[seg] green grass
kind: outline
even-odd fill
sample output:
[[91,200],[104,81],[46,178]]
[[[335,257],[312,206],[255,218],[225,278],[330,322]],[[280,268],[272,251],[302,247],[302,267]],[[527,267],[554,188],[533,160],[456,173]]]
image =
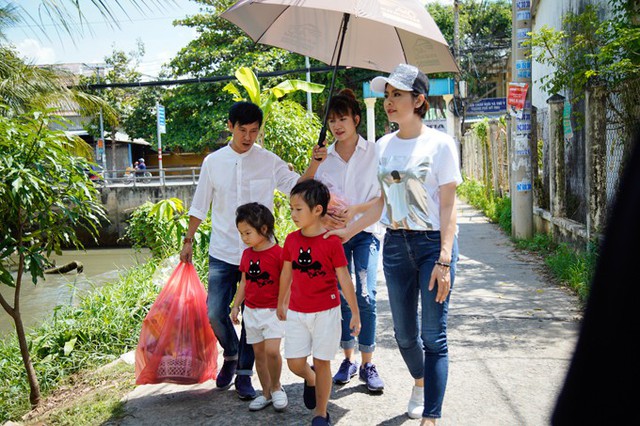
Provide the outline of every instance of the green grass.
[[135,388],[134,366],[120,361],[108,365],[93,372],[71,376],[57,391],[52,401],[45,402],[41,410],[29,416],[24,422],[25,426],[46,424],[51,426],[66,425],[71,426],[103,424],[109,420],[122,419],[126,415],[122,397]]
[[[151,278],[158,262],[152,260],[142,265],[132,268],[116,282],[108,284],[83,298],[77,307],[68,306],[56,308],[52,317],[28,334],[31,358],[40,384],[42,397],[46,397],[50,392],[60,386],[66,379],[78,371],[92,369],[104,365],[136,347],[141,324],[158,292]],[[9,336],[0,342],[0,423],[11,419],[16,420],[30,410],[28,401],[29,389],[25,371],[15,337]]]
[[[556,244],[547,234],[536,234],[532,239],[513,239],[519,249],[528,250],[540,254],[544,259],[545,264],[552,276],[574,291],[583,303],[587,300],[591,283],[597,260],[597,246],[592,243],[587,251],[577,250],[566,244]],[[511,203],[508,197],[501,198],[492,194],[488,195],[483,185],[476,181],[466,179],[458,188],[458,196],[466,200],[469,204],[482,211],[492,222],[497,223],[507,234],[511,235]]]

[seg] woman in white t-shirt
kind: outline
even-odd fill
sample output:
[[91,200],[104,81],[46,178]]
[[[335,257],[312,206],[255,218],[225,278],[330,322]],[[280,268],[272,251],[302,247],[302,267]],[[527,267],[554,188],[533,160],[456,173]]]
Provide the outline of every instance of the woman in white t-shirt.
[[[329,229],[336,227],[340,228],[356,220],[380,200],[380,187],[377,177],[377,156],[375,144],[366,140],[358,134],[357,128],[361,120],[361,109],[353,91],[345,89],[331,99],[328,110],[328,126],[336,141],[327,149],[327,157],[319,166],[314,178],[321,181],[330,189],[332,199],[328,211],[329,221],[325,223]],[[376,298],[377,269],[380,245],[379,234],[379,225],[375,223],[362,230],[343,244],[350,271],[355,277],[356,292],[362,328],[358,337],[358,346],[361,356],[361,366],[354,358],[355,339],[349,328],[351,312],[345,299],[341,295],[342,323],[341,345],[345,357],[333,379],[335,384],[347,384],[356,373],[371,393],[381,393],[385,387],[372,360],[376,339],[376,321],[377,317]]]
[[[407,411],[409,418],[422,418],[422,425],[434,425],[440,417],[448,373],[447,319],[449,296],[454,280],[458,254],[456,212],[456,186],[462,182],[456,145],[451,137],[439,131],[427,127],[422,121],[428,108],[427,96],[429,83],[427,77],[413,65],[400,64],[389,77],[375,77],[371,83],[371,90],[385,93],[384,107],[390,121],[398,124],[398,131],[383,136],[376,144],[379,159],[378,174],[384,201],[375,205],[360,218],[343,229],[331,231],[329,235],[339,235],[344,242],[361,229],[379,219],[386,228],[383,244],[383,264],[396,340],[401,354],[414,380],[414,384]],[[394,204],[402,217],[401,221],[394,220]],[[398,188],[404,188],[404,194],[400,194]]]
[[[372,90],[385,93],[384,107],[390,121],[398,124],[398,131],[384,136],[377,143],[379,158],[378,176],[384,195],[385,209],[379,222],[387,227],[384,241],[383,264],[394,325],[395,337],[404,360],[414,380],[414,385],[407,412],[410,418],[423,418],[422,425],[435,425],[436,419],[440,418],[448,373],[447,316],[450,291],[454,280],[457,257],[456,188],[462,181],[455,142],[450,136],[426,126],[422,121],[428,108],[427,96],[429,83],[427,77],[413,65],[400,64],[389,77],[375,77],[371,83]],[[397,188],[398,178],[404,185],[408,213],[400,223],[393,221],[389,194],[397,198],[393,188]]]

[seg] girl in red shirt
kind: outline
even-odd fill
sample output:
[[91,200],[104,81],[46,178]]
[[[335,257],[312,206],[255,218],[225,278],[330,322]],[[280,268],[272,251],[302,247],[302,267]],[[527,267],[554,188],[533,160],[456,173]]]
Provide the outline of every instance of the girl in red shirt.
[[242,315],[248,344],[252,344],[254,350],[256,370],[262,387],[262,395],[253,400],[249,405],[250,411],[259,411],[272,403],[276,411],[283,411],[288,404],[287,396],[280,382],[282,362],[280,351],[281,340],[284,336],[284,324],[275,316],[278,300],[280,275],[282,268],[282,250],[274,236],[274,217],[268,208],[262,204],[253,202],[238,207],[236,211],[236,225],[243,243],[250,247],[243,252],[239,269],[242,275],[231,312],[232,321],[236,324],[240,323],[238,316],[244,301],[244,307]]

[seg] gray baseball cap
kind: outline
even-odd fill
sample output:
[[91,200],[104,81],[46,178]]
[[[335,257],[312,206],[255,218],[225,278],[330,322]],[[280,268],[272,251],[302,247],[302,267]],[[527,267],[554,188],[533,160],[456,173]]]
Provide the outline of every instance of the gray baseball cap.
[[388,77],[377,76],[370,83],[371,90],[375,92],[383,93],[386,84],[389,84],[397,89],[414,92],[428,96],[429,88],[429,81],[425,74],[416,67],[408,64],[399,64]]

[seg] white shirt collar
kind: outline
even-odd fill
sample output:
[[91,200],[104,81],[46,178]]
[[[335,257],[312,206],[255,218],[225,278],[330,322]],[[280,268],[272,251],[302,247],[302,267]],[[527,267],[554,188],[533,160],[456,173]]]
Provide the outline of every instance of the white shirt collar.
[[[360,149],[367,150],[368,147],[365,139],[364,139],[360,134],[357,142],[356,149]],[[327,148],[327,155],[339,155],[339,154],[335,152],[337,141],[333,143]]]

